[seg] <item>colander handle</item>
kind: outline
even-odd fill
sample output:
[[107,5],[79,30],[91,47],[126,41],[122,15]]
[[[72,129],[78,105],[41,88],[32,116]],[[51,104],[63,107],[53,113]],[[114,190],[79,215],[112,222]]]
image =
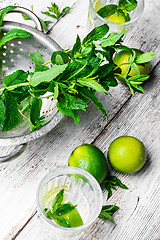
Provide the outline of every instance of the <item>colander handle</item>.
[[18,157],[25,151],[27,144],[28,143],[23,143],[25,144],[18,145],[18,149],[17,150],[15,145],[15,148],[12,152],[7,154],[8,155],[2,156],[0,156],[0,163],[8,161],[11,161]]
[[39,18],[38,17],[38,16],[28,9],[23,7],[18,7],[20,6],[16,7],[15,9],[9,11],[8,13],[10,13],[14,12],[23,14],[27,16],[32,20],[34,21],[36,25],[38,30],[43,32],[43,26]]

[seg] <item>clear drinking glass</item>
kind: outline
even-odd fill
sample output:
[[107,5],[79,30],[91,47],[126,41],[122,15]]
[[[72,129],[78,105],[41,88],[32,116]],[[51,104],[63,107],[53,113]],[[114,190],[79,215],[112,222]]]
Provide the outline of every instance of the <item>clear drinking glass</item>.
[[[56,239],[60,240],[65,239],[79,239],[81,235],[89,225],[91,225],[99,215],[102,208],[102,204],[103,200],[102,192],[100,186],[94,177],[87,172],[79,168],[71,167],[66,167],[62,168],[59,168],[48,174],[42,179],[38,188],[37,195],[37,203],[40,220],[40,233],[44,240],[49,240]],[[65,203],[68,202],[78,206],[76,208],[82,219],[84,224],[78,227],[68,228],[57,225],[54,221],[49,219],[44,215],[43,210],[45,207],[50,208],[51,204],[53,200],[57,194],[61,189],[64,189],[64,198]]]
[[137,0],[137,6],[134,10],[129,13],[130,17],[130,21],[122,23],[118,23],[112,22],[101,17],[96,11],[97,11],[102,7],[109,4],[115,4],[117,5],[119,1],[117,0],[89,0],[89,7],[88,20],[88,24],[89,30],[92,30],[94,27],[102,25],[106,23],[109,26],[110,32],[121,32],[124,28],[126,33],[133,28],[141,16],[143,12],[144,8],[144,0]]

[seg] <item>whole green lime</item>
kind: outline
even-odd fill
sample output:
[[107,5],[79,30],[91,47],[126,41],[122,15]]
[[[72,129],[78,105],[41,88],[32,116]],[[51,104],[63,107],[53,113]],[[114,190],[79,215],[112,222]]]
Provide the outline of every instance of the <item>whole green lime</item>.
[[[131,52],[130,52],[126,50],[123,50],[119,52],[115,55],[113,62],[121,69],[121,76],[116,76],[118,80],[122,82],[123,83],[125,83],[125,80],[123,76],[125,73],[129,65],[129,57],[131,56]],[[138,69],[140,74],[143,75],[149,75],[150,63],[148,62],[144,64],[136,64],[136,65]],[[130,71],[129,72],[127,77],[131,77],[137,75],[137,74],[133,68],[131,67]],[[144,53],[141,50],[137,49],[133,49],[136,53],[136,57],[142,54]]]
[[113,169],[119,172],[128,174],[132,174],[138,171],[142,168],[146,161],[146,151],[144,145],[141,141],[134,137],[130,136],[122,136],[113,140],[109,147],[108,152],[108,158],[109,162]]
[[108,167],[106,158],[104,154],[100,149],[95,146],[91,144],[83,144],[79,146],[71,153],[71,154],[68,161],[68,165],[71,166],[80,168],[88,172],[93,176],[94,176],[96,180],[100,183],[104,180],[107,175]]

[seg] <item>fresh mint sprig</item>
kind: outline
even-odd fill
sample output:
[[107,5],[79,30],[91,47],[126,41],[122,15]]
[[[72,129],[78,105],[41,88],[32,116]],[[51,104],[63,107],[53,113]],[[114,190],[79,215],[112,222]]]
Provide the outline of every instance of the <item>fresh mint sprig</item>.
[[[62,16],[70,11],[70,7],[65,7],[61,12],[59,9],[58,5],[54,4],[56,3],[51,3],[51,7],[47,7],[49,11],[43,11],[45,12],[41,11],[41,13],[46,15],[57,20],[57,22],[60,18]],[[44,20],[41,18],[39,18],[43,26],[44,31],[45,30],[47,29],[49,24],[53,22],[49,20]],[[22,14],[23,19],[26,20],[30,20],[32,19],[24,14]],[[31,11],[33,12],[33,5]]]
[[[43,209],[43,212],[46,217],[51,220],[53,220],[59,225],[65,227],[71,227],[69,222],[63,217],[63,214],[69,213],[71,211],[76,208],[77,205],[74,206],[69,203],[67,203],[63,204],[64,190],[63,188],[55,197],[53,200],[52,205],[50,209],[46,208]],[[112,215],[119,209],[119,207],[115,205],[105,205],[101,207],[103,208],[102,209],[99,215],[99,218],[107,219],[108,220],[113,221],[114,219]]]
[[102,184],[103,184],[104,187],[108,192],[107,200],[108,199],[112,196],[112,189],[115,190],[117,190],[116,186],[117,187],[119,187],[123,189],[128,189],[128,187],[124,184],[122,183],[120,179],[119,179],[115,176],[107,176],[105,180],[104,180]]
[[125,21],[126,22],[130,21],[130,17],[129,12],[133,11],[137,6],[137,0],[119,0],[119,2],[116,6],[116,4],[109,4],[99,9],[97,13],[101,16],[101,17],[106,18],[114,14],[120,15],[124,17]]
[[65,214],[71,211],[76,208],[77,205],[74,206],[68,203],[63,204],[62,202],[63,202],[64,193],[64,189],[62,189],[56,196],[53,200],[52,204],[51,209],[45,208],[43,211],[43,212],[47,218],[51,219],[49,220],[54,220],[56,222],[61,226],[66,227],[71,227],[68,221],[64,218],[63,219],[63,214]]
[[102,218],[108,220],[113,221],[114,219],[112,215],[119,209],[119,207],[115,205],[104,205],[102,208],[101,212],[100,213],[99,218]]
[[[144,81],[148,80],[149,76],[150,75],[144,75],[140,74],[138,67],[139,64],[143,65],[144,64],[148,63],[155,57],[155,53],[151,52],[145,53],[139,54],[141,55],[136,56],[136,52],[132,49],[127,49],[129,48],[124,46],[122,49],[122,47],[118,48],[121,49],[129,51],[131,54],[131,56],[129,58],[127,63],[123,63],[115,68],[115,76],[120,76],[124,79],[126,83],[129,87],[132,94],[134,97],[134,90],[136,90],[140,92],[144,92],[145,91],[141,85],[142,85]],[[124,75],[121,74],[121,72],[117,72],[118,68],[119,67],[124,64],[128,66],[126,71]],[[136,75],[134,76],[129,77],[128,75],[131,69],[131,68],[135,71]]]
[[70,7],[68,7],[68,6],[62,9],[62,11],[60,11],[59,7],[55,4],[57,3],[51,3],[51,7],[47,7],[48,9],[48,11],[44,11],[44,13],[42,10],[42,13],[48,16],[56,19],[59,20],[61,16],[62,16],[70,11]]

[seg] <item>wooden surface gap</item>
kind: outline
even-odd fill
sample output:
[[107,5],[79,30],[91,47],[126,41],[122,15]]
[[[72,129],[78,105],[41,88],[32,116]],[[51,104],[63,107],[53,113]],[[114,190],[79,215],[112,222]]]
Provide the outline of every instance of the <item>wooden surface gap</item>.
[[107,120],[107,124],[106,124],[103,129],[95,138],[95,139],[90,143],[94,145],[97,139],[102,135],[103,135],[103,131],[104,133],[106,129],[109,125],[109,124],[113,123],[111,122],[114,121],[114,120],[119,114],[125,106],[129,101],[131,98],[132,97],[134,96],[130,95],[128,98],[118,110],[114,116],[108,121]]
[[24,229],[27,225],[28,224],[29,224],[32,219],[34,218],[37,213],[37,210],[35,210],[30,217],[29,219],[28,217],[28,221],[27,219],[26,223],[24,223],[21,227],[17,232],[16,234],[15,232],[13,237],[12,235],[12,240],[15,240]]

